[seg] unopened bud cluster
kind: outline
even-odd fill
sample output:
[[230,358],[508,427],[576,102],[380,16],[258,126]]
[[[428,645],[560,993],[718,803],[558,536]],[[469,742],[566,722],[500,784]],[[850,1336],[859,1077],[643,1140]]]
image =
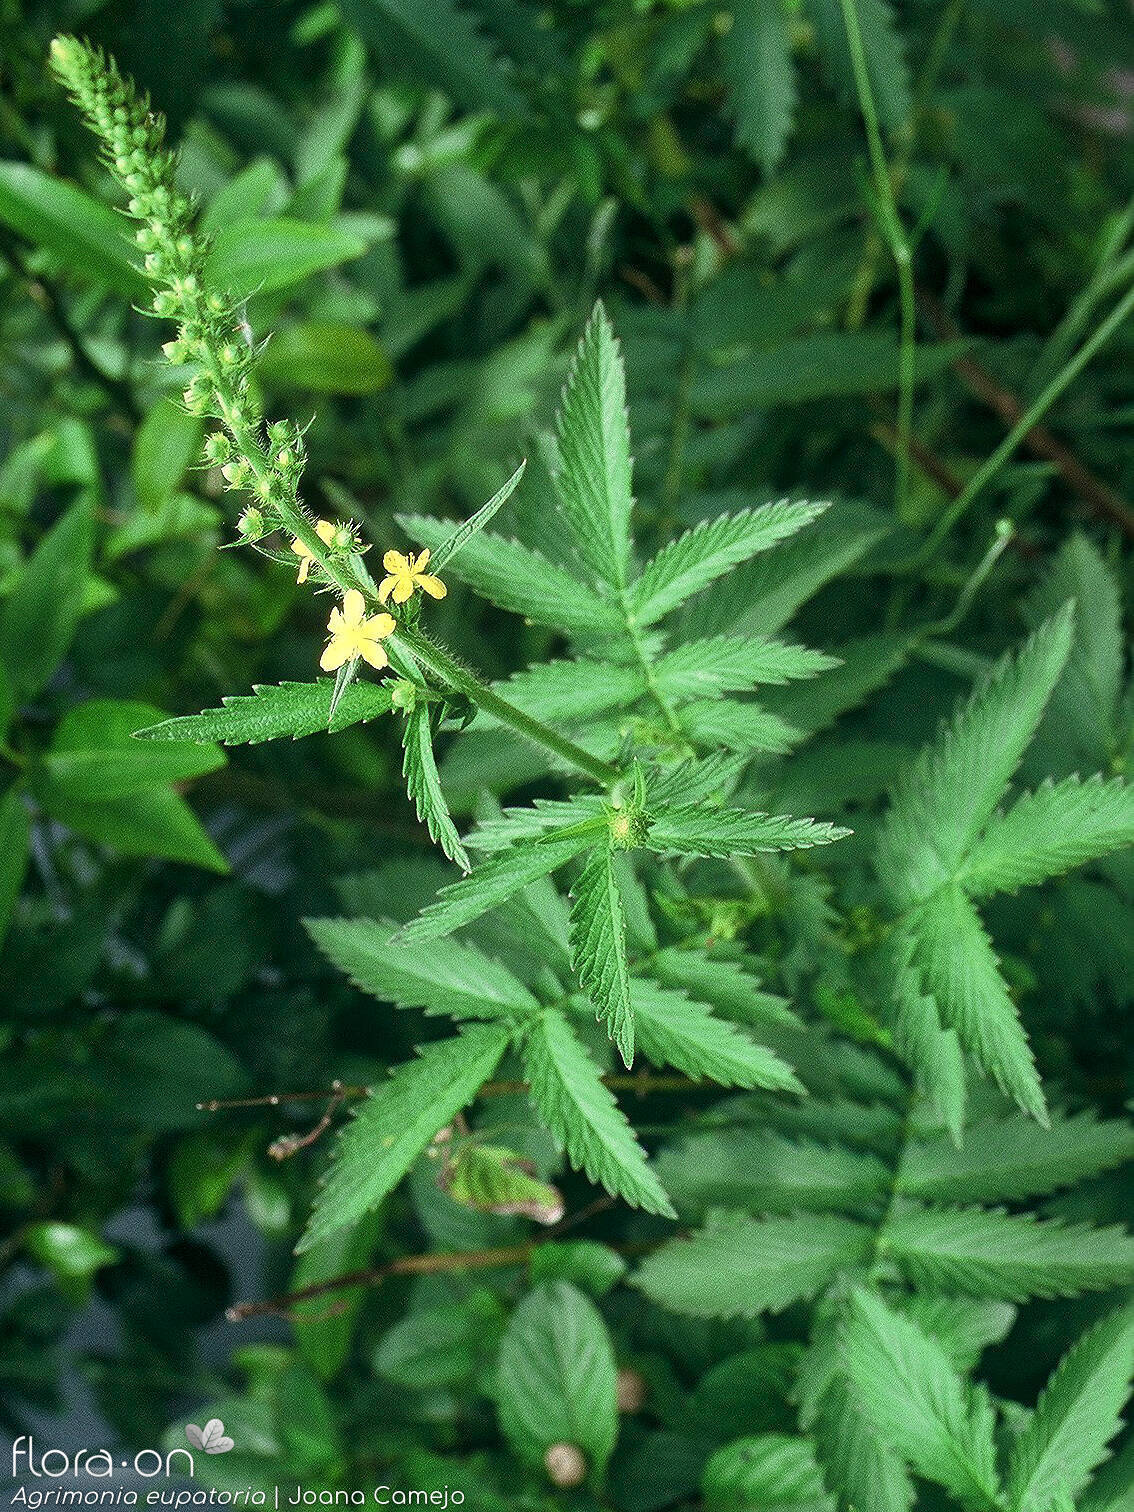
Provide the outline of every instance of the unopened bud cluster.
[[310,519],[299,502],[298,487],[307,458],[302,433],[290,420],[264,425],[250,382],[255,350],[235,304],[202,284],[207,241],[193,230],[194,202],[175,186],[176,157],[164,146],[165,124],[108,56],[73,37],[58,37],[52,44],[52,66],[101,142],[106,163],[129,195],[128,211],[138,223],[135,238],[145,273],[155,286],[152,313],[178,322],[177,336],[162,348],[171,362],[196,369],[181,397],[191,414],[215,417],[226,429],[209,436],[205,458],[220,471],[228,489],[249,491],[255,499],[240,518],[240,538],[251,542],[281,526],[305,541],[318,564],[321,548]]

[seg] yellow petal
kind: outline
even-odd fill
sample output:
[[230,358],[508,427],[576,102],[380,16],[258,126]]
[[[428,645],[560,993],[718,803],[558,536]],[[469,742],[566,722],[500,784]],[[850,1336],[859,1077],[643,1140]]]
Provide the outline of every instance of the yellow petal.
[[389,613],[379,613],[366,619],[358,628],[361,636],[372,639],[381,639],[391,634],[396,627],[396,621]]
[[331,635],[337,635],[345,628],[342,613],[337,606],[332,609],[329,617],[327,629]]
[[378,641],[362,640],[359,644],[358,649],[362,657],[373,667],[380,670],[388,665],[388,658],[386,652]]
[[424,591],[436,599],[445,598],[447,591],[446,587],[440,579],[430,574],[421,574],[417,580]]
[[315,528],[318,536],[325,544],[329,544],[335,533],[336,528],[334,524],[326,520],[320,519],[317,523]]
[[378,590],[378,595],[380,602],[385,603],[388,599],[392,591],[398,582],[398,578],[393,575],[389,575],[382,580]]
[[351,657],[353,653],[349,640],[341,636],[334,636],[324,650],[320,659],[320,666],[324,671],[331,672],[335,671],[347,662]]
[[417,556],[414,562],[415,570],[420,570],[426,568],[431,556],[431,550],[425,547]]
[[365,615],[365,601],[361,593],[355,589],[349,589],[344,597],[343,606],[343,625],[353,628],[361,624]]
[[409,564],[403,554],[395,550],[388,550],[383,557],[383,565],[389,573],[406,572],[409,568]]
[[302,557],[309,557],[310,553],[305,545],[297,539],[293,539],[291,545],[291,549],[297,554]]
[[393,598],[396,604],[403,604],[411,597],[414,591],[414,584],[411,576],[407,574],[398,576],[396,584],[393,590]]
[[302,584],[307,581],[312,560],[309,556],[304,555],[301,561],[297,577],[297,583]]

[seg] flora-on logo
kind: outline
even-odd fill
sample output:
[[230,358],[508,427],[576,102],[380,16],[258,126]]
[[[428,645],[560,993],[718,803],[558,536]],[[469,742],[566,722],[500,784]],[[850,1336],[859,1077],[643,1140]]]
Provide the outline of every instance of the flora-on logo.
[[203,1429],[192,1423],[187,1425],[185,1431],[189,1442],[195,1447],[211,1455],[226,1453],[234,1448],[234,1439],[225,1435],[223,1422],[217,1417],[208,1421]]

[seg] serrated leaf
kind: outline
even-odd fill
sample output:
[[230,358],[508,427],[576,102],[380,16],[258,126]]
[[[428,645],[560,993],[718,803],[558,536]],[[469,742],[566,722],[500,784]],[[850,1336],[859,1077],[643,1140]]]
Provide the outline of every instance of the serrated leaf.
[[898,925],[883,952],[884,969],[890,974],[896,1046],[913,1071],[916,1089],[935,1104],[955,1145],[960,1145],[964,1126],[967,1090],[963,1053],[955,1029],[943,1027],[935,999],[924,990],[920,969],[912,963],[918,939],[908,923]]
[[914,1499],[914,1488],[902,1460],[881,1440],[842,1370],[838,1369],[831,1376],[826,1390],[809,1426],[815,1438],[828,1483],[838,1490],[840,1508],[852,1512],[868,1508],[873,1512],[907,1512]]
[[965,889],[980,897],[1033,885],[1134,843],[1134,787],[1117,778],[1107,782],[1098,774],[1084,782],[1074,775],[1057,784],[1048,781],[1035,791],[1023,794],[1008,811],[996,814],[967,854],[960,876]]
[[[296,738],[327,730],[336,681],[329,678],[310,683],[291,683],[255,686],[251,695],[224,697],[222,707],[197,714],[172,718],[134,732],[138,739],[205,743],[218,742],[225,745],[252,744],[283,737]],[[390,692],[385,685],[356,680],[344,691],[336,710],[334,727],[336,731],[390,712]]]
[[676,1216],[629,1124],[609,1090],[603,1085],[598,1071],[559,1010],[548,1008],[525,1036],[522,1055],[533,1106],[575,1168],[630,1205],[667,1217]]
[[647,771],[647,806],[656,812],[669,807],[724,799],[734,790],[747,762],[743,757],[718,750],[700,758],[688,758],[656,771]]
[[580,555],[600,579],[619,589],[625,584],[630,545],[630,517],[633,504],[629,430],[626,406],[624,369],[619,345],[600,300],[591,316],[571,365],[558,414],[559,469],[555,480],[563,509]]
[[670,1241],[645,1260],[631,1280],[651,1300],[672,1310],[704,1317],[753,1317],[764,1311],[777,1312],[796,1301],[817,1295],[840,1268],[863,1263],[870,1251],[873,1231],[864,1225],[830,1215],[756,1219],[735,1214],[718,1216],[689,1237]]
[[789,725],[778,715],[752,702],[729,699],[707,699],[690,703],[679,711],[678,721],[682,730],[694,744],[704,747],[719,746],[749,756],[754,752],[785,754],[802,739],[802,732]]
[[404,761],[403,772],[408,795],[414,803],[419,819],[425,823],[431,837],[441,848],[467,875],[471,870],[471,863],[449,812],[442,790],[433,753],[429,705],[421,701],[407,714],[403,732]]
[[1035,1413],[1013,1445],[1008,1476],[1012,1512],[1046,1512],[1057,1493],[1075,1500],[1096,1466],[1107,1456],[1107,1445],[1121,1427],[1121,1411],[1127,1399],[1134,1370],[1134,1309],[1126,1308],[1104,1318],[1078,1340],[1058,1366],[1038,1401]]
[[1045,575],[1025,600],[1024,611],[1029,624],[1036,626],[1053,615],[1071,599],[1076,606],[1073,648],[1046,710],[1037,739],[1046,759],[1042,771],[1092,770],[1105,764],[1112,752],[1122,683],[1127,639],[1123,631],[1121,594],[1113,573],[1089,538],[1076,532],[1063,543]]
[[779,164],[791,130],[796,100],[795,73],[788,27],[781,0],[736,0],[732,8],[732,24],[721,40],[722,71],[729,89],[731,113],[735,116],[737,141],[769,175]]
[[441,937],[471,922],[533,882],[561,866],[591,845],[593,837],[585,834],[501,852],[491,860],[477,867],[468,877],[441,890],[436,900],[398,932],[398,943],[404,945]]
[[561,831],[574,830],[576,826],[600,821],[599,827],[605,830],[608,826],[601,799],[596,795],[582,794],[568,800],[535,799],[530,807],[507,809],[479,823],[467,838],[470,849],[496,851],[520,841],[541,840],[554,841]]
[[397,1067],[386,1081],[376,1085],[343,1131],[305,1233],[297,1248],[304,1250],[378,1205],[399,1182],[436,1132],[464,1108],[495,1069],[509,1041],[510,1031],[503,1026],[483,1024],[468,1028],[460,1034],[422,1046],[416,1059]]
[[738,567],[718,582],[712,593],[702,593],[681,618],[686,639],[725,632],[733,634],[772,634],[779,630],[805,601],[838,574],[847,570],[885,536],[891,527],[886,518],[867,506],[842,503],[825,516],[821,528],[806,531],[772,551],[766,551]]
[[767,1047],[756,1044],[726,1019],[716,1018],[708,1007],[679,993],[636,978],[631,984],[630,995],[638,1044],[655,1064],[668,1064],[694,1078],[708,1077],[726,1085],[803,1093],[804,1088],[788,1064]]
[[1134,1240],[1117,1227],[1093,1229],[1082,1225],[1064,1225],[1056,1220],[1042,1221],[1029,1214],[1011,1215],[995,1209],[951,1208],[911,1211],[893,1216],[883,1235],[883,1248],[914,1285],[928,1289],[1021,1302],[1031,1297],[1070,1296],[1129,1283],[1134,1277]]
[[455,1018],[494,1019],[514,1014],[525,1015],[539,1006],[529,991],[505,966],[470,945],[448,939],[434,942],[426,955],[391,943],[396,929],[373,919],[322,918],[305,920],[305,926],[321,950],[361,990],[405,1008],[421,1008],[432,1014],[444,1013]]
[[[493,602],[532,621],[582,635],[623,635],[624,621],[616,606],[573,578],[569,572],[517,541],[485,531],[470,539],[458,556],[449,563],[450,573]],[[450,522],[414,515],[398,517],[403,529],[416,543],[438,550],[453,533]]]
[[654,666],[654,681],[661,692],[669,698],[687,698],[748,690],[762,684],[778,685],[797,678],[810,678],[839,665],[839,659],[805,647],[765,637],[718,636],[702,640],[687,641],[659,659]]
[[982,1121],[966,1130],[964,1146],[959,1150],[953,1140],[939,1135],[908,1142],[898,1177],[898,1189],[908,1196],[940,1202],[986,1202],[1013,1201],[1052,1191],[1134,1158],[1134,1126],[1119,1120],[1099,1121],[1089,1112],[1071,1118],[1054,1120],[1049,1130],[1041,1130],[1028,1120],[1012,1116]]
[[630,608],[637,623],[644,626],[656,621],[740,563],[772,547],[816,520],[830,505],[826,503],[793,502],[785,500],[703,522],[665,546],[647,566],[629,591]]
[[502,1338],[496,1371],[495,1394],[503,1434],[524,1461],[542,1472],[546,1453],[554,1444],[570,1444],[582,1451],[590,1477],[596,1482],[601,1481],[618,1432],[616,1368],[611,1341],[603,1320],[591,1300],[565,1280],[539,1284],[519,1302]]
[[957,885],[943,887],[919,909],[910,926],[916,941],[913,964],[920,970],[924,987],[935,1000],[943,1022],[955,1030],[961,1043],[1025,1111],[1042,1123],[1047,1123],[1046,1103],[1026,1035],[1002,977],[994,950],[973,905]]
[[627,958],[625,910],[614,866],[614,855],[608,843],[593,849],[571,890],[570,943],[572,964],[599,1017],[604,1021],[626,1067],[633,1065],[635,1038],[634,1015]]
[[1003,658],[928,747],[924,748],[900,786],[882,832],[875,865],[897,908],[906,908],[952,878],[1000,798],[1036,728],[1070,649],[1073,626],[1069,605],[1042,626],[1018,651]]
[[657,814],[652,823],[645,843],[651,849],[661,852],[726,857],[805,848],[834,841],[848,835],[850,831],[826,822],[721,808],[708,804],[692,804],[682,807],[671,807]]
[[680,1211],[702,1213],[720,1206],[756,1213],[857,1212],[886,1194],[889,1186],[889,1170],[878,1157],[805,1138],[789,1138],[768,1129],[723,1129],[694,1134],[664,1148],[657,1158],[658,1172]]
[[[592,720],[595,715],[630,704],[648,690],[641,668],[585,658],[543,661],[493,685],[494,691],[536,718],[554,724]],[[480,714],[477,727],[491,727],[498,723],[490,715]]]
[[999,1490],[994,1439],[994,1417],[986,1392],[969,1387],[957,1373],[943,1348],[907,1317],[893,1311],[876,1295],[861,1288],[852,1293],[842,1336],[842,1355],[846,1371],[865,1413],[884,1442],[910,1462],[919,1473],[943,1485],[966,1505],[982,1508],[997,1504]]
[[700,951],[667,947],[653,954],[648,969],[663,985],[685,989],[691,996],[709,1004],[722,1014],[741,1023],[787,1027],[800,1027],[800,1021],[781,997],[761,990],[760,979],[746,970],[742,960],[711,957]]

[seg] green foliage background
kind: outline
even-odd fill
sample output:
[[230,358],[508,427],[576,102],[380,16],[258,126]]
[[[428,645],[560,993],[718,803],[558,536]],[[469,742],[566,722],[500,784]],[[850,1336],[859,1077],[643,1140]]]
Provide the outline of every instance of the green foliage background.
[[[1129,701],[1122,608],[1129,584],[1132,210],[1127,9],[1050,0],[854,5],[890,194],[873,164],[840,0],[577,4],[479,0],[18,5],[5,0],[0,154],[0,978],[5,1014],[0,1090],[0,1381],[12,1433],[59,1412],[77,1371],[124,1446],[183,1442],[183,1423],[220,1415],[237,1448],[202,1468],[219,1485],[459,1487],[476,1507],[939,1509],[1113,1512],[1130,1505],[1134,1450],[1116,1433],[1132,1356],[1128,1081],[1133,965]],[[488,529],[454,558],[422,623],[502,692],[607,762],[630,744],[653,752],[654,851],[556,851],[564,870],[445,938],[444,900],[396,947],[389,938],[458,877],[443,800],[479,859],[599,810],[545,753],[450,702],[431,766],[427,712],[402,781],[402,720],[372,683],[349,690],[338,729],[267,700],[174,734],[246,745],[134,740],[133,732],[267,685],[313,682],[329,601],[233,542],[238,501],[199,459],[206,424],[180,403],[191,369],[164,361],[113,183],[45,64],[56,31],[105,44],[169,117],[181,188],[199,198],[210,285],[241,302],[268,414],[309,425],[304,496],[315,515],[356,520],[375,549],[439,544],[528,458],[524,479]],[[581,380],[563,405],[557,497],[553,419],[579,338],[601,296],[625,358],[635,500],[629,602],[643,628],[636,659],[593,660],[610,600],[579,586],[622,547],[588,537],[595,460],[576,439],[601,414],[612,496],[625,481],[610,333],[590,326],[597,399]],[[672,818],[727,784],[735,808],[813,816],[854,833],[791,857],[758,850],[747,817]],[[342,1141],[304,1138],[336,1083],[384,1087]],[[364,1268],[385,1268],[382,1284],[321,1293],[245,1323],[224,1312]],[[70,1341],[98,1303],[116,1318],[112,1339],[89,1349]],[[579,988],[640,1058],[625,1072]],[[776,500],[831,502],[823,513],[743,514]],[[912,446],[903,464],[902,364],[912,383]],[[196,1104],[272,1095],[280,1102],[203,1112]],[[445,1038],[436,1015],[486,1020]]]

